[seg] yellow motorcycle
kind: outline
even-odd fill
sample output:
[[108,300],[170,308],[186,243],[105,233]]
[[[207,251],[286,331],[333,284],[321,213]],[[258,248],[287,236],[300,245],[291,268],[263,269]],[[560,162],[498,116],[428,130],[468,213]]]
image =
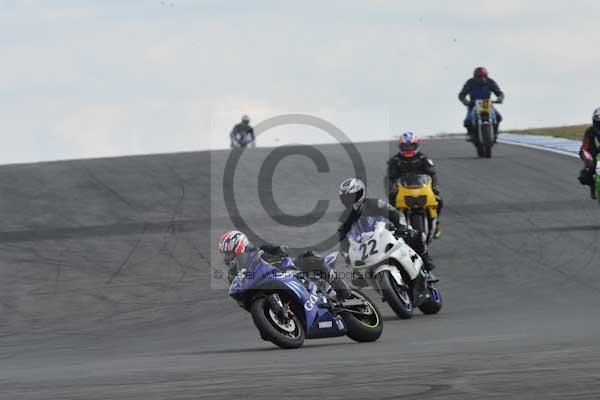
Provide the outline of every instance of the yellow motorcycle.
[[424,233],[427,238],[427,243],[432,242],[438,221],[438,203],[433,189],[431,176],[423,174],[407,174],[397,180],[397,192],[395,200],[395,207],[405,214],[408,223],[415,229]]

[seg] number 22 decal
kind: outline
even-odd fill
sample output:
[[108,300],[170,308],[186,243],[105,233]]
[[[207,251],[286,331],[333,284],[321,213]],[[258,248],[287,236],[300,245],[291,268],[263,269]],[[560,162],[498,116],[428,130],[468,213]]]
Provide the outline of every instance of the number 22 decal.
[[[370,240],[366,243],[364,243],[360,245],[360,250],[362,251],[362,255],[361,260],[363,261],[365,260],[371,255],[377,254],[378,252],[376,249],[377,244],[376,240]],[[368,246],[372,246],[368,255],[367,252]]]

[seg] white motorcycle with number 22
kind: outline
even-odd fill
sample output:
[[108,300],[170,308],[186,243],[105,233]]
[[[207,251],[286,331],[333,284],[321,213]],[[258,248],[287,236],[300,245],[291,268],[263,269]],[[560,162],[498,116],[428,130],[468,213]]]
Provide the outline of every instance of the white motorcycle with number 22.
[[427,278],[427,274],[422,270],[423,262],[420,256],[400,238],[396,237],[387,227],[388,222],[385,218],[373,217],[363,217],[353,225],[347,236],[349,241],[349,258],[353,271],[352,285],[361,287],[370,286],[376,290],[400,318],[407,319],[412,316],[413,308],[417,307],[425,314],[435,314],[442,308],[442,301],[440,293]]

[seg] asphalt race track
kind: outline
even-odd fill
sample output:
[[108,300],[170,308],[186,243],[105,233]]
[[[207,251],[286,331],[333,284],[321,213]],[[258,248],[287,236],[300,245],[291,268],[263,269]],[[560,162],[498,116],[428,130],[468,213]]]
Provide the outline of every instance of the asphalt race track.
[[[576,181],[579,160],[547,152],[498,144],[492,160],[476,159],[473,147],[458,139],[426,141],[423,149],[436,160],[445,197],[444,236],[431,247],[445,303],[440,315],[426,317],[418,313],[408,322],[397,319],[386,304],[378,303],[386,319],[382,338],[373,344],[357,344],[346,338],[307,341],[300,350],[285,351],[261,340],[249,316],[229,298],[221,280],[215,279],[215,241],[218,234],[232,226],[222,201],[222,177],[228,151],[2,166],[0,170],[0,399],[217,399],[244,398],[267,399],[317,398],[340,399],[600,399],[600,207]],[[351,164],[339,145],[321,146],[331,171],[321,174],[307,157],[291,156],[281,162],[273,177],[274,195],[283,213],[300,215],[311,210],[318,199],[333,200],[321,222],[304,228],[284,228],[267,216],[258,203],[256,175],[270,149],[252,149],[242,156],[235,182],[240,217],[267,239],[303,246],[332,234],[340,207],[335,201],[338,183],[351,174]],[[380,195],[388,143],[358,144],[368,172],[371,195]]]

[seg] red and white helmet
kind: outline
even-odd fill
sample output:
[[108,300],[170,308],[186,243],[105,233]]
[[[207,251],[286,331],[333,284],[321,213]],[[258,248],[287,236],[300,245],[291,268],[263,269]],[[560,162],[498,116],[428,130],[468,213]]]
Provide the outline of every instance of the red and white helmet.
[[411,132],[405,132],[400,135],[399,142],[399,146],[400,152],[404,157],[411,158],[418,154],[420,150],[420,141],[418,137],[415,133]]
[[250,243],[247,237],[244,233],[234,230],[226,232],[220,237],[219,242],[219,252],[224,254],[224,260],[226,264],[231,264],[231,263],[235,257],[245,252],[250,245]]

